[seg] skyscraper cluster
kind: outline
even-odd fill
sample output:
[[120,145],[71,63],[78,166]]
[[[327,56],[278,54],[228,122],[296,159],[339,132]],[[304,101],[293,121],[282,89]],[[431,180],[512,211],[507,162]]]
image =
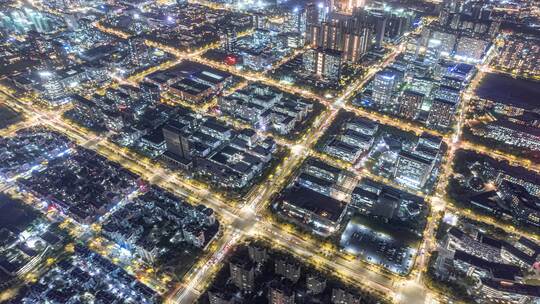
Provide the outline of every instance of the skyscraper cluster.
[[382,49],[387,42],[393,42],[399,40],[406,31],[410,29],[413,15],[398,9],[392,9],[388,7],[365,7],[365,1],[342,1],[335,3],[308,4],[306,8],[306,44],[313,49],[305,53],[303,60],[305,70],[326,80],[336,81],[340,79],[340,70],[342,65],[349,64],[359,64],[369,51],[375,49]]

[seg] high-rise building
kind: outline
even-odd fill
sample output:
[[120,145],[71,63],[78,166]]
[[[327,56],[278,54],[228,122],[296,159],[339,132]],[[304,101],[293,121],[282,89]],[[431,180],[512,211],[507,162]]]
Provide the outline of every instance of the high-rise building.
[[250,259],[256,263],[260,264],[266,262],[269,258],[268,252],[266,248],[256,245],[252,244],[248,247],[248,251]]
[[441,7],[439,17],[439,24],[443,26],[443,27],[449,25],[449,23],[451,23],[455,16],[459,17],[459,13],[461,12],[462,1],[460,0],[445,0],[441,2]]
[[408,30],[410,30],[415,15],[411,11],[396,9],[391,9],[389,6],[384,8],[366,10],[358,10],[356,13],[358,14],[372,26],[374,26],[375,40],[375,48],[381,48],[385,42],[393,43],[399,41]]
[[413,189],[421,189],[425,184],[429,177],[430,173],[433,168],[433,162],[429,160],[412,153],[406,151],[402,151],[399,155],[395,168],[394,172],[394,176],[395,180],[399,183],[407,186]]
[[501,23],[501,21],[499,20],[493,20],[495,21],[491,21],[491,23],[489,27],[488,32],[489,37],[495,37],[499,34]]
[[171,153],[175,156],[188,160],[191,159],[190,147],[189,142],[183,131],[184,125],[177,123],[170,123],[163,127],[163,133],[166,145],[167,152]]
[[317,54],[317,50],[311,49],[304,53],[302,57],[303,69],[308,73],[312,74],[316,74],[317,58],[318,58]]
[[229,53],[233,53],[236,51],[237,37],[237,32],[233,29],[225,29],[220,35],[221,47],[223,50]]
[[306,5],[306,24],[308,27],[312,25],[320,25],[327,17],[330,11],[330,7],[324,2],[311,1],[311,2]]
[[303,61],[304,69],[308,72],[316,75],[324,79],[332,81],[339,81],[341,74],[341,52],[337,51],[318,49],[313,49],[307,51],[303,56]]
[[329,50],[340,51],[345,61],[356,63],[364,56],[371,47],[372,26],[363,14],[344,15],[336,14],[332,14],[326,21],[319,24],[312,24],[308,26],[306,41],[314,49],[320,48]]
[[308,28],[312,25],[317,25],[319,20],[318,15],[318,9],[317,5],[314,1],[310,1],[312,2],[307,3],[305,8],[306,14],[306,27]]
[[377,106],[386,111],[392,111],[397,104],[395,100],[394,91],[398,84],[398,75],[393,71],[389,69],[385,69],[385,70],[378,72],[373,79],[372,88],[373,101]]
[[308,274],[306,278],[306,283],[307,291],[312,294],[318,294],[322,293],[325,290],[326,286],[326,279],[314,274]]
[[299,7],[295,7],[295,8],[286,14],[286,18],[285,29],[288,32],[305,33],[306,29],[306,10],[304,9],[300,9]]
[[252,22],[254,29],[266,29],[268,20],[266,19],[268,19],[266,15],[260,12],[254,12],[253,15]]
[[269,304],[295,304],[295,294],[291,286],[290,282],[287,282],[287,280],[275,280],[270,283],[268,293],[267,295]]
[[452,13],[454,14],[450,14],[450,19],[448,27],[453,30],[457,30],[459,27],[461,18],[459,13]]
[[374,12],[372,15],[375,21],[375,47],[377,48],[381,48],[383,44],[384,40],[384,35],[386,30],[387,18],[386,14],[383,12]]
[[400,98],[400,115],[408,119],[413,120],[417,118],[425,96],[424,94],[408,90],[406,90]]
[[349,13],[358,8],[362,8],[368,5],[369,0],[336,0],[334,3],[335,9],[338,11],[345,12]]
[[28,19],[27,20],[31,21],[33,29],[34,29],[40,33],[48,33],[52,31],[52,27],[50,19],[45,15],[37,11],[31,9],[25,8],[23,9]]
[[325,21],[329,16],[332,11],[333,3],[332,5],[333,0],[323,0],[317,4],[318,16],[317,14],[319,24]]
[[411,11],[403,11],[395,10],[393,13],[393,11],[389,14],[384,34],[386,40],[390,42],[397,42],[403,37],[406,32],[410,30],[413,23],[414,15]]
[[253,263],[248,259],[243,259],[237,258],[229,261],[230,272],[230,276],[232,281],[235,286],[242,290],[247,291],[252,291],[254,287],[255,279],[255,267]]
[[345,61],[356,63],[368,52],[371,46],[371,31],[368,27],[364,27],[359,29],[357,33],[348,33],[344,34],[344,39],[342,51],[343,51],[343,57]]
[[296,283],[300,277],[301,275],[301,266],[299,265],[295,262],[291,260],[284,258],[280,258],[275,261],[275,273],[281,275],[294,283]]
[[360,304],[361,302],[361,297],[358,295],[346,290],[339,288],[334,288],[332,291],[331,303],[334,304]]

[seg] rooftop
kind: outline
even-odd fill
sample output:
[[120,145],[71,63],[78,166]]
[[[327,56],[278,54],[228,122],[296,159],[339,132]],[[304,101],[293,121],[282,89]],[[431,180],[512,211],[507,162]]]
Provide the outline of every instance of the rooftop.
[[342,202],[304,187],[296,187],[283,196],[283,201],[284,201],[297,207],[311,212],[335,222],[338,220],[346,207],[346,204]]

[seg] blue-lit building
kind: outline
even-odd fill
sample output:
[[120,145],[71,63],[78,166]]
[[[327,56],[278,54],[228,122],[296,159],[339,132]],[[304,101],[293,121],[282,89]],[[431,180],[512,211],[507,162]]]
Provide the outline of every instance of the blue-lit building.
[[392,110],[397,104],[396,98],[394,94],[394,89],[398,86],[399,82],[399,77],[396,72],[388,69],[376,73],[372,83],[372,90],[373,102],[380,108],[386,111]]

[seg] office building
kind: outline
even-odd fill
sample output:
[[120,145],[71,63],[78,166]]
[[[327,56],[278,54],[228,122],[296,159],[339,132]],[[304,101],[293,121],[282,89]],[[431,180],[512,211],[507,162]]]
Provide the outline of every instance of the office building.
[[455,102],[438,98],[433,99],[429,114],[427,124],[433,127],[445,129],[450,127],[452,125],[457,105]]
[[442,144],[442,138],[434,135],[430,135],[429,133],[422,133],[418,140],[418,146],[424,146],[429,147],[429,148],[438,150],[441,148]]
[[454,103],[459,103],[461,96],[461,92],[460,90],[453,87],[442,85],[441,85],[435,89],[432,94],[433,98],[436,99],[440,99],[448,101]]
[[171,123],[163,127],[163,135],[165,140],[167,152],[168,152],[174,156],[187,160],[191,159],[190,146],[189,142],[183,130],[185,127],[185,125],[178,123]]
[[424,227],[422,223],[422,218],[426,215],[427,209],[423,199],[420,197],[412,195],[406,192],[369,179],[363,179],[352,192],[351,197],[351,206],[355,207],[357,212],[366,216],[378,218],[384,220],[391,220],[393,224],[404,223],[416,223],[407,227],[408,230],[418,235],[423,231]]
[[428,77],[413,77],[413,78],[408,84],[407,88],[411,91],[423,94],[423,95],[428,96],[430,95],[435,85],[434,80]]
[[62,82],[60,78],[55,72],[46,71],[42,71],[38,73],[42,88],[41,95],[52,105],[57,105],[61,104],[65,102],[67,98],[67,91]]
[[442,44],[440,40],[434,39],[429,39],[426,51],[424,58],[424,64],[428,66],[433,66],[438,63],[441,56],[442,48]]
[[285,194],[280,207],[284,216],[288,219],[299,222],[304,223],[312,228],[314,232],[324,235],[328,235],[333,233],[338,230],[345,215],[347,210],[347,204],[311,189],[300,186],[296,187]]
[[282,134],[289,134],[297,126],[306,119],[313,108],[313,104],[310,101],[290,95],[260,84],[254,83],[227,96],[223,96],[218,100],[218,104],[222,113],[237,117],[248,122],[253,126],[259,129],[266,130],[272,129]]
[[425,96],[424,94],[408,90],[406,90],[400,98],[400,110],[399,112],[402,117],[412,120],[416,119],[420,111]]
[[487,301],[492,302],[517,303],[538,303],[540,300],[540,289],[538,286],[512,282],[509,282],[505,280],[498,280],[487,278],[482,278],[479,286]]
[[352,130],[366,135],[373,136],[375,135],[379,128],[379,124],[375,122],[365,118],[359,117],[355,117],[350,120],[347,123],[345,127],[348,130]]
[[398,76],[393,70],[385,69],[385,70],[378,72],[375,76],[372,83],[372,90],[373,102],[380,108],[385,111],[392,111],[396,105],[394,91],[398,84]]
[[433,162],[424,158],[414,154],[406,151],[399,152],[399,154],[397,162],[395,167],[394,176],[396,182],[403,184],[413,189],[419,189],[423,188],[430,175],[431,171],[433,168]]

